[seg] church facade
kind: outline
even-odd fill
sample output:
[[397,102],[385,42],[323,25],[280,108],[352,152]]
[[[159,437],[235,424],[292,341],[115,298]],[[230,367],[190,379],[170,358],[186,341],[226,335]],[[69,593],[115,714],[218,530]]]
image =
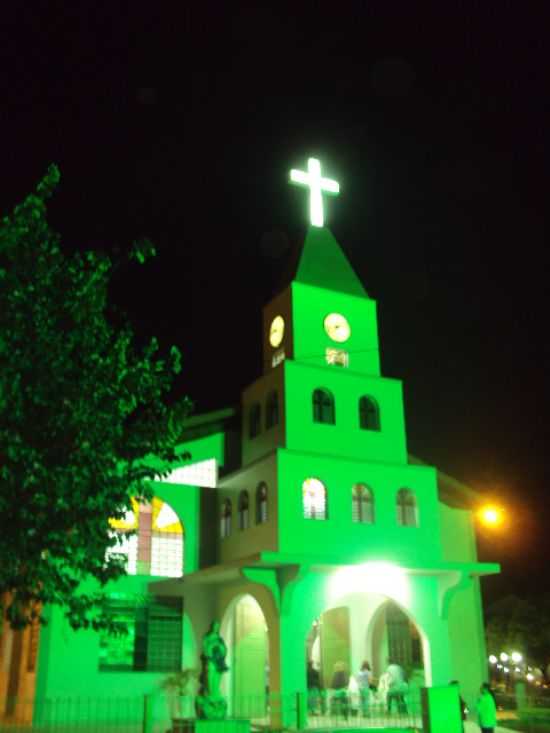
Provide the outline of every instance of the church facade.
[[307,232],[293,281],[264,307],[263,315],[263,374],[242,393],[240,407],[189,419],[181,439],[192,460],[155,485],[155,500],[149,506],[136,505],[112,531],[137,530],[125,547],[129,574],[111,589],[112,610],[129,624],[130,634],[115,638],[70,629],[59,609],[49,609],[47,626],[42,630],[36,672],[35,719],[48,717],[39,700],[113,695],[120,698],[158,693],[167,677],[184,668],[198,668],[201,639],[213,619],[219,620],[228,651],[229,671],[222,680],[232,715],[259,718],[265,714],[268,696],[281,702],[271,708],[272,724],[296,724],[296,693],[307,693],[307,663],[318,671],[322,687],[330,689],[335,669],[356,673],[366,659],[378,679],[392,660],[404,669],[411,687],[443,685],[458,678],[464,698],[472,701],[487,673],[479,577],[498,571],[498,566],[477,561],[471,494],[466,487],[408,455],[401,381],[381,375],[376,308],[330,231],[317,221]]

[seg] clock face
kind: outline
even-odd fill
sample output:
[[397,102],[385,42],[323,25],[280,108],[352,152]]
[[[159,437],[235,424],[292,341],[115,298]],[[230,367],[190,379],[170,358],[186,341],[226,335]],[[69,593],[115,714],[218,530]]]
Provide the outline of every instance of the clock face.
[[331,313],[324,318],[324,327],[327,334],[332,340],[341,343],[347,341],[351,334],[351,330],[348,321],[343,315],[336,313]]
[[272,347],[277,348],[281,343],[283,339],[284,333],[284,329],[285,325],[282,316],[278,315],[273,320],[270,327],[269,337],[269,341]]

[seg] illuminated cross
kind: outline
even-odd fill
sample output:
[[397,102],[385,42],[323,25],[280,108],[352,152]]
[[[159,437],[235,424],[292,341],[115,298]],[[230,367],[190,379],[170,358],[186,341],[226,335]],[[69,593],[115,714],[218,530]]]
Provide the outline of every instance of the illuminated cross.
[[292,169],[290,172],[290,179],[292,183],[309,187],[310,191],[310,219],[313,226],[320,227],[324,227],[322,192],[336,196],[339,192],[339,185],[337,181],[322,177],[320,161],[312,157],[308,161],[308,172]]

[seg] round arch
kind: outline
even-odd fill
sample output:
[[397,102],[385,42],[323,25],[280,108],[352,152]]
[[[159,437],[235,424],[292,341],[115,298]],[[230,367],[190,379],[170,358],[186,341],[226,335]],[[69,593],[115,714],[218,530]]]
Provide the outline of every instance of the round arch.
[[222,680],[222,688],[229,702],[229,711],[232,716],[247,717],[257,721],[265,718],[267,714],[267,696],[270,684],[270,637],[267,617],[262,604],[256,593],[248,591],[240,592],[228,600],[221,615],[221,634],[226,643],[228,652],[227,659],[229,670]]

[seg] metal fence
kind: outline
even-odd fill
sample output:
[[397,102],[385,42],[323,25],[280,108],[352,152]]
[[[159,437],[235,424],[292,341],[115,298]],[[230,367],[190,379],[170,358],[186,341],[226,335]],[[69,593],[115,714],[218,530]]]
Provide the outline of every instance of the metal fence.
[[[194,718],[194,699],[155,694],[130,698],[55,698],[27,701],[20,699],[9,699],[0,718],[0,733],[165,733],[185,731],[187,721]],[[373,695],[369,700],[352,694],[298,693],[284,696],[276,694],[234,697],[228,701],[228,720],[250,720],[251,728],[262,731],[289,729],[313,729],[320,731],[376,729],[381,730],[422,730],[422,716],[419,690],[412,690],[403,695],[385,701]]]

